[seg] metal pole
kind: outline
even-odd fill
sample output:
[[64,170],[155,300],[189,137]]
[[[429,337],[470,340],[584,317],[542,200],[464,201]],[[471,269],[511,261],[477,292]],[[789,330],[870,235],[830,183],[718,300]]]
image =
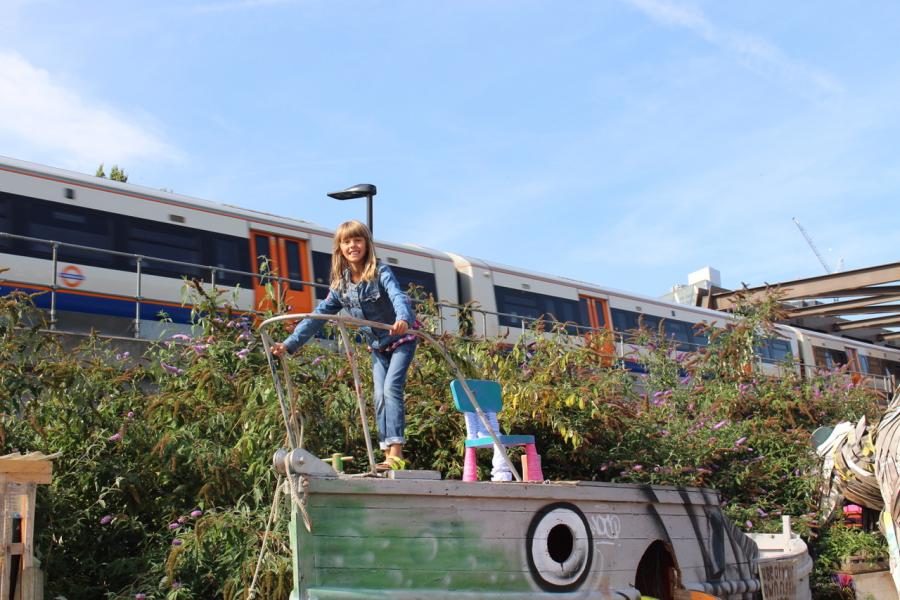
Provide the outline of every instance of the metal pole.
[[50,329],[55,330],[57,325],[56,308],[56,297],[58,278],[58,250],[59,244],[56,242],[52,242],[52,275],[51,296],[50,319]]
[[367,197],[367,225],[371,234],[372,234],[374,238],[373,227],[373,195],[369,194]]
[[142,261],[142,256],[136,256],[136,285],[135,308],[135,317],[134,338],[140,338],[140,309],[142,285],[142,271],[141,267]]

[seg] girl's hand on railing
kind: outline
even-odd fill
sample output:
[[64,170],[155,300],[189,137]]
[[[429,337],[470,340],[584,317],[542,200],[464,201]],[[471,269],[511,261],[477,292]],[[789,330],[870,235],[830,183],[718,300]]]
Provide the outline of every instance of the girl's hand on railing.
[[278,357],[283,355],[287,353],[287,347],[282,343],[278,342],[271,347],[270,351],[272,355]]
[[404,320],[400,319],[395,322],[390,328],[389,333],[393,335],[401,335],[405,333],[408,329],[408,323]]

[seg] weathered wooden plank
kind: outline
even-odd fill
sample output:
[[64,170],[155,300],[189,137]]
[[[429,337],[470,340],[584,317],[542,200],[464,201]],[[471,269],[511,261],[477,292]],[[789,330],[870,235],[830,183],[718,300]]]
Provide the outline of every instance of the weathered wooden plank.
[[698,488],[681,488],[670,486],[648,486],[594,482],[555,482],[551,484],[528,483],[465,482],[450,480],[438,481],[371,479],[364,480],[336,479],[310,479],[310,493],[316,495],[404,496],[440,497],[445,496],[469,499],[475,498],[513,500],[565,500],[583,502],[651,502],[662,505],[669,503],[676,504],[718,505],[718,495],[711,491]]
[[22,495],[22,500],[20,512],[23,518],[22,525],[22,536],[23,548],[21,566],[21,586],[24,599],[29,600],[34,599],[34,525],[37,483],[26,484],[26,493]]
[[12,536],[12,516],[9,510],[8,494],[9,488],[6,474],[0,473],[0,600],[9,600],[10,574],[11,562],[10,551],[10,547]]

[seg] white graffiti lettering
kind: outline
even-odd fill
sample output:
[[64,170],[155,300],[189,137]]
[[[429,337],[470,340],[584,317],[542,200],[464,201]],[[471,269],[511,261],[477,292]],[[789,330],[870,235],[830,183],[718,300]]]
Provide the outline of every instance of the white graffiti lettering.
[[597,538],[618,539],[621,531],[621,523],[619,517],[613,514],[595,514],[590,516],[591,529],[594,536]]

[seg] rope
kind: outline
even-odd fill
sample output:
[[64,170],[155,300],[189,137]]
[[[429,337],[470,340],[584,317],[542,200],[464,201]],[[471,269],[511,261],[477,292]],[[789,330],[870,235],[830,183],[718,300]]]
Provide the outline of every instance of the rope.
[[271,529],[272,524],[276,518],[278,502],[280,498],[279,493],[279,488],[281,484],[281,475],[278,475],[273,496],[273,502],[270,510],[266,528],[263,538],[262,544],[254,572],[253,578],[249,589],[248,600],[252,600],[256,595],[256,587],[258,578],[266,548],[268,536]]

